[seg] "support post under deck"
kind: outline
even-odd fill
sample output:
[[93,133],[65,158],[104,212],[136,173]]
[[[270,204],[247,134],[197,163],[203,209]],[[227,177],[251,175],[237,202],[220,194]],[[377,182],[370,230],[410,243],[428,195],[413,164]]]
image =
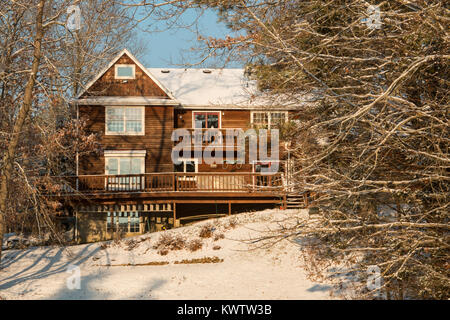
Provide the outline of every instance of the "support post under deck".
[[176,204],[174,201],[173,206],[173,227],[176,227]]

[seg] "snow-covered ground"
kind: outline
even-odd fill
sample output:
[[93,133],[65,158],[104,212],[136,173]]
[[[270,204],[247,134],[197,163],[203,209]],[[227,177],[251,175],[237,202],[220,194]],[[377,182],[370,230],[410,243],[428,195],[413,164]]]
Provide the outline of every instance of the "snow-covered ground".
[[[6,299],[330,299],[331,286],[321,283],[315,283],[307,279],[306,273],[302,267],[302,260],[299,245],[289,240],[283,240],[268,248],[255,248],[255,245],[242,241],[267,235],[269,229],[277,228],[279,220],[287,223],[296,221],[299,216],[305,217],[306,211],[288,210],[267,210],[258,212],[245,213],[224,218],[200,222],[189,226],[116,241],[74,246],[66,248],[54,247],[35,247],[23,250],[4,250],[0,273],[0,297]],[[189,242],[195,239],[202,240],[202,248],[192,253],[189,249],[169,250],[166,255],[161,255],[159,250],[154,248],[163,233],[174,236],[179,235]],[[205,225],[212,227],[212,237],[200,238],[199,234]],[[217,263],[193,263],[192,259],[213,258]],[[77,274],[78,270],[80,274],[80,288],[77,289]],[[178,263],[186,259],[189,263]],[[220,234],[225,235],[221,240]]]

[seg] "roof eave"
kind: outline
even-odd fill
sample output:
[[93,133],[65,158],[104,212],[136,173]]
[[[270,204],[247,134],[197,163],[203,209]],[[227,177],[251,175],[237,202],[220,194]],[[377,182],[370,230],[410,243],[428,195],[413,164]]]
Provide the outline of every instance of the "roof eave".
[[83,105],[128,105],[126,106],[133,105],[171,105],[175,106],[181,103],[175,99],[166,99],[151,97],[139,96],[141,97],[111,97],[99,96],[97,97],[90,97],[70,100],[72,104]]

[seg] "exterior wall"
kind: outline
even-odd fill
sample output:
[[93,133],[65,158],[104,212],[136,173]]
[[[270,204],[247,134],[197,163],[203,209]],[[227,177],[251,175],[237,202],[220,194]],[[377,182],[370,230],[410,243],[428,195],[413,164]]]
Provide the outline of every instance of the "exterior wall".
[[103,150],[147,150],[145,165],[145,169],[146,173],[157,172],[173,172],[173,167],[171,158],[172,146],[171,136],[173,129],[173,116],[174,110],[172,106],[145,106],[145,136],[105,135],[105,106],[79,106],[80,119],[85,119],[87,122],[87,131],[99,135],[99,141],[101,145],[102,152],[98,155],[93,154],[88,156],[80,157],[79,164],[79,175],[105,174],[105,162],[103,154]]
[[[107,212],[79,212],[77,215],[77,241],[80,243],[85,243],[110,240],[120,237],[121,238],[131,237],[148,232],[152,232],[159,231],[174,227],[174,221],[172,213],[155,212],[151,213],[143,213],[140,220],[140,232],[111,232],[107,231]],[[178,224],[175,226],[179,226],[179,222]]]
[[[245,130],[250,126],[250,111],[244,110],[212,110],[221,112],[221,129],[232,128],[241,128]],[[225,165],[220,164],[212,165],[203,163],[198,165],[198,172],[251,172],[252,166],[247,163],[242,165],[229,164]],[[193,111],[197,110],[188,110],[184,109],[182,110],[175,110],[175,122],[174,124],[175,128],[186,128],[190,129],[193,128]],[[202,109],[197,111],[203,111]]]
[[99,241],[112,239],[108,235],[106,229],[106,214],[100,214],[82,213],[78,213],[77,218],[77,226],[78,240],[82,243]]
[[[242,128],[244,131],[251,127],[251,110],[210,110],[213,111],[221,111],[221,129],[234,128]],[[198,172],[252,172],[252,166],[248,160],[248,149],[246,155],[246,163],[242,165],[231,164],[221,165],[223,164],[211,165],[203,163],[198,165]],[[174,122],[174,128],[184,128],[189,129],[193,128],[193,112],[197,110],[189,110],[184,109],[180,110],[175,109]],[[289,119],[299,119],[299,115],[289,110],[288,115]],[[283,157],[284,151],[284,146],[280,144],[280,156]],[[198,110],[199,111],[208,111],[206,110]]]
[[[244,130],[248,128],[250,124],[250,111],[246,110],[221,110],[222,124],[222,128],[243,128]],[[184,109],[180,110],[175,110],[175,128],[193,128],[192,116],[192,112],[198,110],[187,110]],[[220,111],[218,110],[211,110],[214,111]],[[197,111],[203,111],[202,109]]]
[[126,79],[128,80],[115,79],[115,64],[135,64],[132,59],[125,55],[124,55],[90,87],[87,93],[83,94],[82,98],[89,96],[152,96],[156,98],[169,98],[165,92],[152,80],[149,78],[139,66],[135,65],[135,79]]

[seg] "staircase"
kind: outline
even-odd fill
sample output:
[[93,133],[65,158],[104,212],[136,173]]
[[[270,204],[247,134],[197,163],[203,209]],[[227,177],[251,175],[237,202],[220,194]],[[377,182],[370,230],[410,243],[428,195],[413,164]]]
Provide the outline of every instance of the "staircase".
[[307,200],[306,193],[289,193],[286,199],[287,209],[295,209],[306,208],[307,206]]

